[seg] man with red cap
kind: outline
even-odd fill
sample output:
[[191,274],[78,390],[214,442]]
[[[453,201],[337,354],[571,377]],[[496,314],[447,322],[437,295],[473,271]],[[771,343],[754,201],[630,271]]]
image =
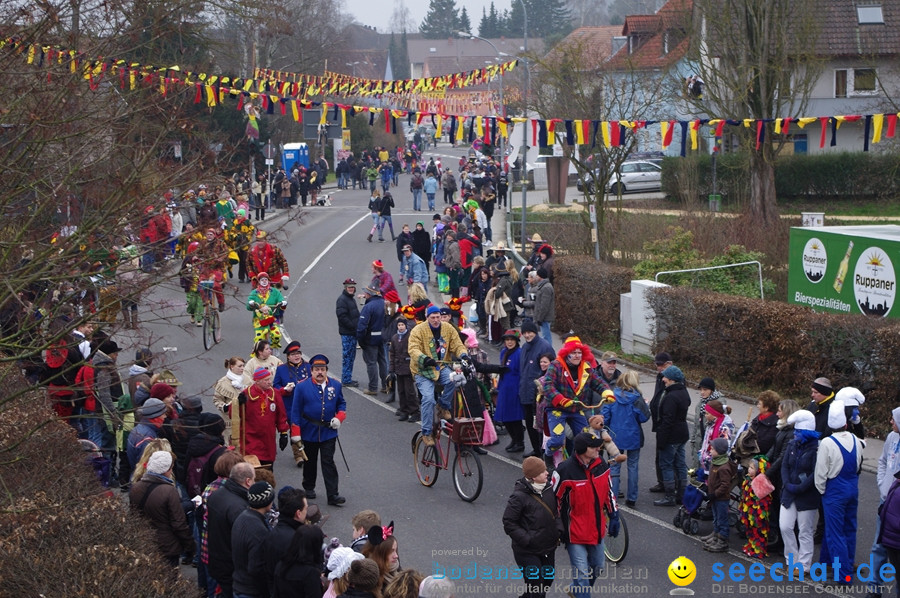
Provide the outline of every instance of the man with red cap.
[[565,425],[569,426],[574,434],[591,431],[583,406],[590,403],[591,391],[601,394],[605,391],[609,392],[603,381],[591,365],[595,361],[590,348],[577,337],[573,336],[567,339],[548,369],[542,384],[542,393],[548,404],[547,416],[550,436],[545,449],[544,459],[550,471],[554,468],[554,456],[562,448],[565,441]]
[[[274,462],[276,455],[275,433],[279,433],[279,447],[283,450],[287,447],[289,426],[281,395],[273,389],[273,378],[268,369],[260,367],[253,372],[254,383],[238,395],[238,407],[241,411],[240,452],[245,455],[251,454],[256,456],[262,465],[271,466]],[[232,403],[231,410],[236,407]]]
[[378,291],[383,295],[392,290],[397,290],[392,276],[389,272],[385,270],[382,260],[374,260],[372,263],[373,273],[373,277],[370,284],[370,287]]
[[257,230],[256,239],[248,254],[247,261],[247,272],[254,287],[258,285],[258,275],[263,272],[268,274],[271,283],[278,288],[287,290],[289,281],[289,265],[282,251],[277,246],[270,244],[267,240],[267,233],[262,230]]
[[342,506],[347,500],[338,493],[338,473],[334,458],[339,429],[346,417],[346,403],[342,393],[342,384],[327,375],[328,359],[325,355],[317,354],[310,359],[311,377],[297,385],[294,391],[291,419],[291,441],[300,445],[300,450],[304,449],[309,458],[305,465],[303,473],[303,487],[309,500],[316,498],[317,458],[321,455],[322,472],[327,494],[327,501],[330,506]]

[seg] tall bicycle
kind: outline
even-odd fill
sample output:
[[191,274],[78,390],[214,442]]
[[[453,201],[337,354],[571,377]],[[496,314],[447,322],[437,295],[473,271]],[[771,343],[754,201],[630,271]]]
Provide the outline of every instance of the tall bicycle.
[[214,280],[200,280],[200,293],[204,306],[204,311],[202,323],[202,332],[204,348],[208,350],[213,346],[222,340],[219,312],[214,306],[213,295]]
[[[462,385],[458,385],[454,397],[454,412],[459,415],[450,421],[441,419],[434,429],[435,442],[433,446],[427,445],[421,431],[416,432],[412,439],[412,449],[414,457],[414,466],[418,479],[423,486],[430,487],[437,481],[439,470],[451,468],[450,457],[451,443],[455,448],[452,466],[454,488],[461,499],[467,502],[474,502],[480,494],[483,484],[483,469],[478,454],[470,447],[482,444],[484,421],[482,417],[471,418],[471,411],[465,398]],[[458,370],[462,374],[459,380],[464,383],[474,373],[459,366]]]

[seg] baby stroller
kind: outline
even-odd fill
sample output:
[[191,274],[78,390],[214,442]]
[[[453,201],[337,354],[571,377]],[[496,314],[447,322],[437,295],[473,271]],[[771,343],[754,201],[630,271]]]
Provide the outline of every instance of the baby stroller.
[[[701,521],[712,521],[713,517],[707,483],[707,474],[705,470],[700,469],[693,473],[689,483],[685,490],[681,504],[673,519],[674,526],[681,529],[686,535],[698,535]],[[730,527],[739,528],[740,491],[741,467],[732,484],[730,495],[729,512],[728,518]]]

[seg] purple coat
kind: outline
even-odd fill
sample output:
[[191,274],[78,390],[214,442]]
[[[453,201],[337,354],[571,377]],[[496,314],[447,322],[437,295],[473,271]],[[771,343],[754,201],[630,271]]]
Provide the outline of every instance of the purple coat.
[[880,513],[881,527],[878,542],[888,548],[896,549],[900,549],[900,490],[900,479],[894,481],[888,493]]

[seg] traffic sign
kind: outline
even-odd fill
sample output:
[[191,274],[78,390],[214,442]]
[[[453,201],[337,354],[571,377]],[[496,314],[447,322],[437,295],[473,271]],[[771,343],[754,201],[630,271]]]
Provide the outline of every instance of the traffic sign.
[[265,164],[268,165],[273,165],[274,163],[274,159],[268,158],[266,159],[265,160]]

